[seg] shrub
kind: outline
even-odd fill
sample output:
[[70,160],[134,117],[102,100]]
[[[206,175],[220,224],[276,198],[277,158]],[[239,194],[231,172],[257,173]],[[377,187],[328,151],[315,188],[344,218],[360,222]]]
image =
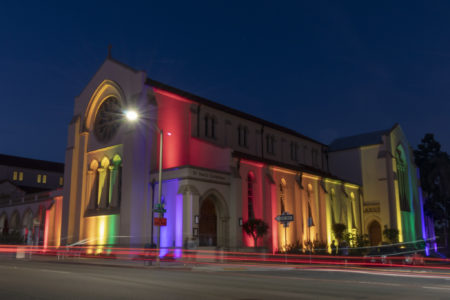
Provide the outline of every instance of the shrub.
[[243,226],[243,230],[254,239],[254,246],[256,249],[257,245],[257,240],[262,237],[266,234],[267,234],[269,226],[263,220],[259,219],[250,219],[244,223]]

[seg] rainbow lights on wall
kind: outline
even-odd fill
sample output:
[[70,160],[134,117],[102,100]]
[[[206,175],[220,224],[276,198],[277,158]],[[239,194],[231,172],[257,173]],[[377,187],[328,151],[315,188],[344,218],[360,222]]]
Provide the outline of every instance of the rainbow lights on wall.
[[[85,241],[87,245],[92,247],[88,248],[87,253],[90,254],[100,254],[104,252],[104,246],[111,246],[117,243],[117,237],[119,222],[119,215],[103,215],[101,216],[89,217],[85,219],[85,228],[82,240],[86,240]],[[108,254],[110,250],[107,250],[107,254]]]

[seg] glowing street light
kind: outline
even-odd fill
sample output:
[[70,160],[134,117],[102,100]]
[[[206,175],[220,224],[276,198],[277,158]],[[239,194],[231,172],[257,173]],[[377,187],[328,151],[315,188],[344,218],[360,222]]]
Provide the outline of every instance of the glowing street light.
[[[158,127],[155,123],[151,123],[158,132],[159,130],[160,136],[159,159],[159,163],[158,186],[158,207],[161,207],[162,182],[162,170],[163,148],[163,130]],[[136,122],[139,118],[139,114],[134,110],[125,110],[124,114],[127,120],[131,122]],[[159,248],[160,250],[161,227],[162,226],[158,226],[157,251],[156,261],[158,266],[160,265]],[[154,214],[152,206],[152,217]],[[170,131],[167,135],[171,135]],[[153,216],[151,221],[153,222]]]
[[124,112],[125,116],[127,120],[132,122],[137,121],[138,117],[139,119],[138,113],[134,110],[128,110]]

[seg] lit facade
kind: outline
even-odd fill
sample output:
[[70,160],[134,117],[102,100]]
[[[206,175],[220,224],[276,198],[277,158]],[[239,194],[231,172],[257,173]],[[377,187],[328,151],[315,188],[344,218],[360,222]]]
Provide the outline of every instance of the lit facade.
[[[102,245],[141,246],[157,242],[157,227],[152,226],[152,208],[157,202],[159,133],[155,125],[164,132],[163,154],[162,199],[166,209],[167,226],[161,227],[161,247],[179,249],[188,245],[234,249],[253,246],[253,240],[243,233],[241,223],[251,218],[263,219],[271,228],[260,244],[273,251],[282,250],[285,244],[318,240],[330,244],[334,238],[331,229],[332,223],[345,223],[348,231],[363,233],[361,185],[340,179],[329,172],[327,146],[291,130],[149,79],[144,72],[134,70],[112,59],[107,59],[75,101],[74,115],[68,131],[61,237],[67,238],[64,243],[72,244],[82,240],[93,246],[92,251],[102,252]],[[294,221],[286,231],[274,219],[283,212],[294,214]],[[140,119],[135,123],[127,122],[123,116],[123,110],[136,109]]]
[[399,230],[399,241],[409,243],[427,238],[424,222],[423,208],[419,177],[412,150],[401,127],[397,124],[390,129],[338,139],[331,144],[329,156],[330,162],[330,170],[341,177],[363,186],[363,207],[364,231],[368,233],[372,244],[377,246],[383,239],[382,231],[385,227]]

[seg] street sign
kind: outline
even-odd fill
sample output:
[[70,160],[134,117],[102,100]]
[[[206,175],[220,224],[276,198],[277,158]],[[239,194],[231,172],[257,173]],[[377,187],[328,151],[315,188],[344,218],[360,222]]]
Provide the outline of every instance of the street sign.
[[167,226],[167,218],[154,218],[154,225],[157,226]]
[[154,209],[152,210],[157,213],[163,214],[167,211],[164,207],[164,204],[156,204]]
[[285,226],[283,227],[288,227],[290,222],[293,222],[294,220],[294,215],[290,214],[287,212],[283,212],[282,214],[277,216],[277,217],[274,219]]

